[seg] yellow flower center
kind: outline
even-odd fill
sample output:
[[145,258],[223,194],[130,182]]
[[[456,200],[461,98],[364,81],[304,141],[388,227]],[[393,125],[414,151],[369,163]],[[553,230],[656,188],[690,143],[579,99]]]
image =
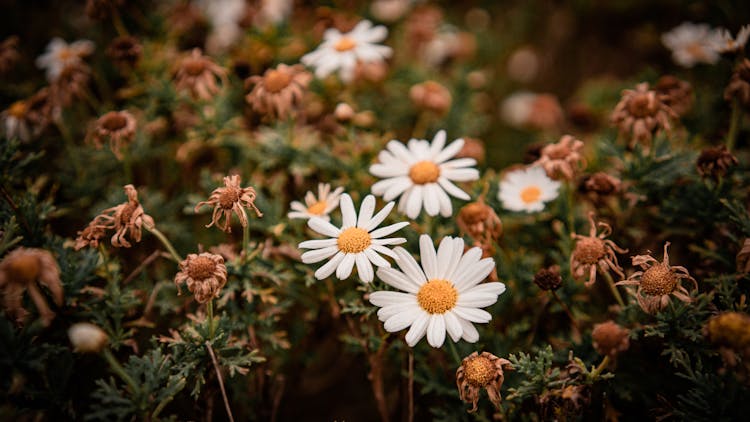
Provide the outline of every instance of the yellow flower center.
[[233,187],[226,187],[220,194],[218,199],[220,207],[224,209],[232,209],[235,203],[238,202],[240,195],[240,189]]
[[208,257],[203,256],[199,256],[189,261],[188,265],[187,272],[190,278],[194,280],[204,280],[208,278],[213,275],[216,269],[216,263]]
[[442,314],[451,309],[455,306],[458,298],[458,292],[450,281],[439,279],[433,279],[426,282],[420,289],[417,294],[417,300],[419,305],[426,311],[431,314]]
[[495,366],[486,356],[477,356],[464,364],[464,375],[466,380],[471,384],[478,387],[482,387],[487,385],[494,379],[497,372]]
[[363,229],[355,227],[350,227],[342,232],[337,239],[337,244],[340,251],[347,253],[360,253],[369,247],[371,243],[371,238],[369,233]]
[[577,241],[573,254],[576,259],[584,264],[595,264],[606,255],[606,250],[604,241],[598,238],[592,237],[587,237]]
[[440,168],[434,163],[430,161],[421,161],[414,164],[409,171],[409,176],[414,184],[424,184],[436,182],[440,175]]
[[341,39],[334,45],[334,49],[337,51],[342,52],[348,51],[353,49],[356,47],[356,43],[354,40],[349,37],[344,36],[346,37],[339,38]]
[[27,110],[27,104],[23,101],[17,101],[12,104],[8,109],[8,113],[12,116],[16,118],[22,118],[25,114]]
[[267,72],[264,77],[264,85],[267,91],[272,93],[276,93],[280,91],[288,86],[291,80],[291,76],[287,73],[282,71],[272,69]]
[[526,204],[530,204],[538,201],[541,196],[541,189],[536,186],[529,186],[524,188],[520,193],[521,200]]
[[62,48],[58,53],[58,59],[62,61],[66,61],[71,59],[76,56],[75,52],[72,50],[68,48]]
[[671,269],[662,263],[658,263],[653,265],[644,272],[641,277],[641,283],[640,285],[644,293],[654,296],[663,295],[672,293],[677,283],[677,278],[671,270]]
[[326,201],[322,200],[324,201],[319,201],[308,207],[307,212],[310,214],[318,215],[322,215],[325,212],[327,205]]
[[21,284],[27,284],[33,282],[38,277],[40,270],[39,260],[34,254],[22,254],[15,257],[13,260],[9,262],[8,269],[8,275],[11,282],[15,282]]

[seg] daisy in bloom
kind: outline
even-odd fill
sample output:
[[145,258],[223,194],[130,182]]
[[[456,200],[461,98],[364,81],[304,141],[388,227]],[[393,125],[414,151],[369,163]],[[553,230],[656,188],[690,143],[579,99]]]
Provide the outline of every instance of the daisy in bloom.
[[745,46],[750,36],[750,25],[746,25],[741,27],[735,39],[727,29],[719,29],[719,38],[721,42],[717,46],[717,50],[721,53],[733,53],[741,51]]
[[321,45],[314,51],[303,56],[300,61],[307,66],[315,68],[315,76],[322,79],[337,70],[342,80],[347,83],[353,79],[355,69],[358,61],[363,63],[380,62],[390,57],[393,51],[390,47],[377,44],[385,39],[388,33],[387,28],[381,25],[375,26],[368,20],[361,20],[350,32],[343,34],[335,28],[330,28],[324,33]]
[[395,332],[410,327],[405,337],[407,344],[413,348],[426,334],[428,343],[437,349],[444,344],[446,332],[455,343],[462,339],[474,344],[480,336],[472,323],[487,323],[492,319],[491,314],[479,308],[492,305],[505,290],[505,285],[499,282],[481,283],[496,266],[492,258],[482,258],[482,249],[475,247],[464,253],[464,242],[462,238],[443,237],[436,253],[431,237],[422,234],[420,241],[421,267],[407,251],[400,247],[395,248],[396,262],[401,270],[390,268],[380,268],[377,272],[378,277],[391,286],[405,292],[379,291],[370,294],[369,301],[379,307],[378,316],[386,331]]
[[316,232],[331,237],[327,239],[310,240],[299,243],[299,249],[312,249],[301,255],[302,261],[307,264],[319,262],[329,258],[331,259],[314,273],[318,280],[324,279],[335,272],[338,279],[344,279],[349,277],[355,264],[360,278],[365,283],[373,282],[374,276],[373,264],[379,267],[387,267],[391,265],[380,254],[388,255],[395,258],[394,252],[385,246],[390,245],[398,245],[406,242],[405,238],[385,238],[409,224],[409,222],[402,222],[376,229],[386,218],[395,205],[392,201],[374,216],[376,198],[372,195],[365,196],[357,216],[351,197],[347,194],[342,194],[340,204],[343,220],[341,228],[337,228],[323,218],[317,217],[310,218],[307,225]]
[[557,198],[560,186],[560,182],[550,179],[543,168],[538,166],[535,166],[513,171],[508,173],[500,183],[498,196],[507,210],[515,211],[536,212],[544,209],[545,203]]
[[308,219],[314,217],[324,218],[328,222],[330,213],[338,207],[341,194],[345,188],[340,187],[331,192],[331,184],[320,183],[318,186],[318,194],[317,199],[311,191],[308,191],[305,196],[305,205],[298,201],[292,201],[290,205],[292,210],[288,214],[288,218],[292,219],[297,218],[301,218]]
[[452,216],[452,206],[448,194],[463,200],[469,200],[470,196],[455,185],[453,181],[462,182],[478,180],[479,176],[478,170],[469,167],[476,165],[476,160],[469,158],[452,159],[462,148],[465,140],[457,139],[445,148],[446,136],[445,130],[440,130],[431,143],[425,140],[411,139],[406,146],[400,142],[393,140],[388,143],[385,150],[381,151],[378,157],[380,162],[370,167],[370,173],[384,179],[372,185],[372,194],[382,195],[384,200],[390,201],[401,195],[397,209],[412,219],[417,218],[423,206],[428,215],[433,216],[439,213],[445,217]]
[[38,68],[46,69],[46,75],[48,80],[52,82],[58,78],[64,68],[81,63],[83,57],[91,54],[94,49],[94,43],[89,40],[79,40],[69,44],[60,38],[55,37],[47,46],[46,52],[36,59],[36,64]]
[[696,24],[689,22],[685,22],[662,35],[662,43],[672,51],[672,57],[675,62],[683,67],[690,68],[699,63],[715,64],[719,59],[719,55],[718,46],[724,44],[722,41],[722,36],[720,32],[712,29],[706,24]]

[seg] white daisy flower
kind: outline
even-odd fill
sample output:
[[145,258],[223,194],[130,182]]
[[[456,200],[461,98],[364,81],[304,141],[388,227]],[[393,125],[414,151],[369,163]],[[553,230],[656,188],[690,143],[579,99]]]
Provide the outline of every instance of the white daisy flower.
[[329,220],[329,214],[339,206],[339,200],[344,188],[340,187],[331,192],[331,184],[320,183],[318,186],[318,194],[317,199],[311,191],[307,192],[305,198],[305,205],[298,201],[292,201],[290,205],[292,210],[287,215],[289,219],[299,218],[310,219],[308,218],[317,217]]
[[390,141],[378,157],[380,162],[370,167],[370,173],[378,177],[386,178],[372,185],[372,194],[381,195],[385,201],[390,201],[401,195],[397,209],[412,219],[417,218],[423,206],[428,215],[433,216],[439,213],[445,217],[452,216],[452,205],[448,194],[463,200],[469,200],[470,196],[455,185],[452,181],[463,182],[476,180],[480,177],[478,170],[469,167],[476,165],[476,160],[469,158],[462,158],[448,161],[460,151],[464,144],[464,139],[457,139],[445,148],[446,132],[442,130],[435,135],[432,143],[425,140],[411,139],[406,146],[397,140]]
[[407,240],[403,238],[385,238],[409,224],[409,222],[396,223],[376,230],[377,226],[385,220],[395,204],[391,202],[373,216],[376,199],[370,194],[363,199],[358,217],[351,198],[348,194],[342,194],[340,204],[343,220],[341,229],[321,218],[315,217],[308,219],[308,226],[316,232],[331,237],[328,239],[310,240],[299,243],[299,248],[311,250],[302,254],[302,261],[307,264],[319,262],[329,258],[331,259],[315,272],[315,277],[321,281],[335,272],[338,279],[344,279],[349,277],[355,264],[360,278],[365,283],[373,282],[374,276],[373,264],[379,267],[387,267],[391,266],[380,254],[395,258],[394,252],[385,246],[402,244]]
[[380,62],[392,55],[391,47],[375,44],[386,39],[388,32],[387,28],[381,25],[375,26],[368,20],[361,20],[350,32],[343,34],[335,28],[331,28],[325,31],[321,45],[314,51],[303,56],[300,61],[307,66],[315,68],[316,77],[323,78],[337,70],[342,80],[348,83],[353,79],[355,67],[358,61],[363,63]]
[[56,37],[50,41],[46,48],[46,52],[36,59],[36,66],[42,69],[46,69],[46,74],[48,81],[53,82],[60,74],[65,67],[80,63],[83,57],[91,54],[94,50],[94,43],[89,40],[79,40],[69,44],[60,38]]
[[480,308],[492,305],[505,290],[505,285],[499,282],[481,283],[496,266],[492,258],[481,259],[483,253],[479,247],[475,247],[464,253],[464,242],[462,238],[443,237],[436,253],[431,237],[423,234],[420,238],[421,267],[405,249],[398,247],[393,250],[397,254],[396,262],[401,270],[390,268],[379,268],[377,276],[389,285],[405,292],[379,291],[369,294],[369,302],[379,307],[378,316],[387,332],[396,332],[411,326],[405,337],[407,344],[413,348],[426,334],[428,343],[435,348],[443,346],[446,332],[455,343],[462,338],[471,343],[477,342],[479,335],[472,323],[487,323],[492,319],[491,314]]
[[712,29],[706,24],[695,24],[690,22],[686,22],[663,34],[661,38],[664,45],[672,51],[672,58],[678,64],[684,67],[689,68],[699,63],[715,64],[719,59],[719,53],[716,47],[722,43],[721,33],[719,31]]
[[750,25],[744,25],[739,31],[735,39],[729,30],[725,29],[718,29],[720,42],[717,46],[717,50],[721,53],[737,52],[743,50],[750,36]]
[[546,202],[553,200],[558,197],[558,191],[560,187],[560,182],[550,179],[543,168],[538,166],[534,166],[509,172],[500,183],[498,196],[505,208],[514,211],[536,212],[543,210]]

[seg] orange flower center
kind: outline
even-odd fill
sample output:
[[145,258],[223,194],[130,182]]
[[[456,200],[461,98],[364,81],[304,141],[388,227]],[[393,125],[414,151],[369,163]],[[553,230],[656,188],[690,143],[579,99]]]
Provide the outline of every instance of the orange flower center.
[[27,284],[32,282],[37,279],[40,271],[39,261],[36,256],[29,254],[22,254],[14,258],[8,265],[8,273],[10,281],[23,284]]
[[325,212],[327,205],[326,201],[322,200],[324,201],[319,201],[308,207],[307,212],[310,214],[318,215],[322,215]]
[[678,280],[674,273],[664,263],[657,263],[646,270],[641,277],[641,283],[640,285],[644,293],[654,296],[669,294],[673,292]]
[[77,55],[76,54],[72,49],[68,48],[62,48],[62,49],[58,51],[58,59],[62,61],[67,61],[75,57]]
[[199,256],[189,261],[188,265],[187,272],[190,278],[194,280],[204,280],[212,276],[216,269],[216,263],[211,259],[207,257],[203,256]]
[[339,236],[337,240],[337,244],[340,251],[347,253],[360,253],[369,247],[371,243],[371,237],[369,233],[363,229],[355,227],[350,227],[343,231]]
[[102,118],[101,122],[101,126],[108,131],[112,132],[120,130],[124,128],[127,124],[127,119],[120,113],[115,112],[113,113],[109,113]]
[[442,314],[453,308],[456,304],[458,297],[458,292],[450,281],[442,279],[433,279],[426,282],[420,289],[417,294],[417,300],[419,305],[426,311],[431,314]]
[[354,49],[357,45],[355,41],[349,37],[344,37],[340,38],[338,42],[334,45],[334,49],[337,51],[342,52],[348,51]]
[[280,91],[288,86],[291,80],[291,76],[286,72],[272,69],[272,70],[267,71],[264,77],[264,86],[266,90],[272,93],[276,93]]
[[587,237],[577,241],[573,256],[579,261],[585,264],[595,264],[606,255],[606,250],[604,241],[601,239],[593,237]]
[[21,118],[25,115],[28,108],[24,101],[17,101],[12,104],[8,109],[8,113],[12,116],[16,118]]
[[541,196],[541,189],[536,186],[528,186],[521,191],[520,194],[521,199],[525,204],[529,204],[537,202]]
[[434,163],[430,161],[420,161],[412,166],[409,171],[409,176],[414,184],[422,184],[433,183],[437,181],[440,175],[440,168]]
[[240,193],[240,189],[233,187],[225,187],[220,194],[218,199],[220,207],[224,209],[232,209],[235,203],[239,202]]
[[490,383],[495,378],[497,371],[495,365],[487,357],[479,355],[464,363],[464,375],[466,380],[471,384],[478,387],[483,387]]

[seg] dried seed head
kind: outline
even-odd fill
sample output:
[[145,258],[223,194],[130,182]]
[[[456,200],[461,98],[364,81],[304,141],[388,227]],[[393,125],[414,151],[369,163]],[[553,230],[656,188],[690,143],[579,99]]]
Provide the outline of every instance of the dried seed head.
[[216,263],[211,259],[207,257],[203,256],[199,256],[189,262],[187,270],[189,276],[196,280],[203,280],[213,275],[216,269]]
[[590,192],[600,196],[606,196],[614,194],[620,191],[622,183],[619,179],[602,172],[597,172],[587,177],[584,182],[584,189],[588,192]]
[[704,333],[708,340],[715,345],[727,347],[737,351],[744,351],[745,348],[750,347],[750,316],[744,313],[736,312],[726,312],[710,318],[704,329]]
[[601,239],[594,237],[584,237],[577,241],[573,253],[574,259],[584,264],[589,264],[587,265],[595,264],[607,254],[605,246],[605,242]]
[[232,186],[228,186],[220,193],[218,198],[218,202],[221,208],[228,210],[232,209],[234,205],[238,201],[240,197],[241,189],[237,187]]
[[736,67],[730,81],[730,82],[725,90],[724,95],[725,100],[730,101],[735,99],[746,108],[750,108],[750,60],[746,58]]
[[629,330],[622,327],[611,320],[602,323],[596,324],[592,332],[593,345],[597,352],[603,355],[613,357],[629,348]]
[[662,263],[656,263],[642,273],[641,280],[641,287],[643,292],[648,295],[656,296],[668,294],[673,292],[677,283],[678,279],[669,267]]
[[464,374],[466,381],[475,386],[479,387],[483,387],[490,383],[494,378],[496,374],[496,368],[492,361],[483,355],[479,355],[463,363],[464,367]]
[[68,335],[72,345],[74,346],[74,351],[81,353],[98,353],[108,344],[108,336],[103,330],[94,324],[84,322],[82,323],[77,323],[71,326],[68,331]]
[[703,177],[711,177],[716,180],[725,175],[729,168],[738,164],[738,160],[727,149],[725,145],[721,145],[716,147],[708,147],[703,149],[696,162],[696,167],[699,173]]
[[556,290],[561,287],[562,282],[562,278],[560,274],[560,270],[559,266],[555,265],[548,268],[544,268],[539,270],[535,275],[533,279],[534,283],[541,289],[547,291],[547,290],[552,291]]

